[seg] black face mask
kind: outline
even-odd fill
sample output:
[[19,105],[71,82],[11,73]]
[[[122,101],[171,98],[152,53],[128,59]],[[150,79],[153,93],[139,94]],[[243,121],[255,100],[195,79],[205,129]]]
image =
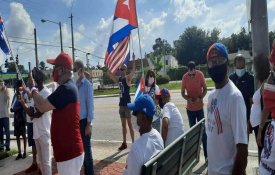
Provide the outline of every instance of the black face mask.
[[212,68],[208,68],[208,72],[210,76],[215,83],[221,83],[225,78],[227,74],[227,64],[221,64],[223,65],[216,66]]
[[159,100],[159,104],[160,108],[163,108],[164,106],[164,104],[161,97]]

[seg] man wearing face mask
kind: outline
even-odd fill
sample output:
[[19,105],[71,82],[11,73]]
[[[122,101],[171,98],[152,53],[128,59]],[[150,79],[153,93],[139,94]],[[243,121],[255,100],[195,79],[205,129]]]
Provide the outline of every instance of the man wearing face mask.
[[[4,146],[6,147],[6,151],[9,151],[10,149],[10,138],[9,121],[9,110],[8,112],[10,100],[10,95],[8,89],[5,85],[3,80],[1,78],[0,80],[0,151],[4,150]],[[5,131],[6,136],[6,140],[4,145],[3,131]]]
[[119,113],[121,121],[123,137],[123,142],[119,148],[118,149],[119,151],[123,150],[127,148],[126,137],[127,131],[127,127],[126,123],[127,123],[129,128],[132,141],[133,144],[134,140],[134,132],[131,120],[131,115],[130,111],[127,106],[128,105],[126,104],[131,102],[130,93],[130,88],[131,82],[135,74],[135,57],[134,52],[132,56],[133,60],[133,67],[130,73],[130,74],[127,75],[127,67],[125,64],[121,66],[120,70],[121,72],[121,76],[119,77],[115,77],[109,70],[108,72],[108,76],[116,83],[118,83],[120,91],[119,104]]
[[[182,80],[181,92],[182,96],[186,101],[187,99],[187,105],[186,107],[189,123],[190,128],[196,124],[198,122],[204,118],[203,102],[203,98],[204,98],[207,92],[207,89],[205,79],[203,73],[195,68],[195,62],[191,60],[188,64],[188,71],[187,73],[183,75]],[[205,159],[207,162],[207,145],[206,147],[207,141],[207,137],[205,132],[205,130],[202,139],[202,141]]]
[[215,84],[215,89],[212,90],[208,97],[207,116],[206,124],[207,142],[208,164],[208,174],[215,175],[223,174],[224,175],[244,175],[247,164],[248,148],[247,124],[245,103],[241,93],[231,80],[230,81],[227,74],[228,56],[227,50],[224,45],[220,43],[215,43],[208,48],[207,57],[208,72]]
[[152,123],[153,117],[155,113],[155,106],[152,98],[147,94],[139,96],[134,103],[128,103],[128,108],[133,111],[133,114],[136,118],[137,122],[136,122],[139,128],[140,137],[132,144],[131,149],[128,155],[125,169],[123,175],[140,175],[142,166],[145,163],[162,150],[164,149],[163,141],[159,132],[152,127]]
[[35,104],[38,109],[42,114],[48,111],[53,110],[52,116],[51,129],[51,138],[53,149],[54,157],[57,163],[58,174],[63,175],[75,175],[80,173],[81,168],[83,164],[84,157],[83,150],[83,145],[80,132],[80,105],[78,99],[78,93],[77,88],[75,84],[72,79],[73,62],[70,56],[65,53],[60,53],[56,59],[47,59],[47,62],[54,65],[53,72],[53,80],[59,84],[58,88],[49,96],[45,99],[39,94],[37,89],[33,87],[28,93],[32,95]]
[[250,73],[246,71],[245,66],[245,59],[242,54],[237,54],[234,60],[235,66],[235,72],[230,75],[229,78],[236,86],[241,92],[243,96],[246,106],[246,114],[248,126],[248,134],[251,133],[252,133],[252,127],[250,123],[250,113],[252,104],[252,100],[254,92],[254,77]]
[[74,80],[78,88],[79,99],[80,103],[80,128],[83,144],[85,156],[84,154],[84,169],[85,175],[93,175],[94,173],[93,162],[91,146],[92,123],[92,121],[94,117],[94,108],[93,91],[93,87],[90,82],[86,79],[85,75],[84,66],[83,62],[80,60],[76,60],[74,63]]

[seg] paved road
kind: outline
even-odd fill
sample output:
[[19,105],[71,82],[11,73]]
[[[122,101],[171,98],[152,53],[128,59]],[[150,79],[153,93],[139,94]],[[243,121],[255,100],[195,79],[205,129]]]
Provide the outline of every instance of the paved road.
[[[92,138],[94,141],[99,140],[108,140],[114,142],[118,141],[122,141],[122,134],[120,120],[118,112],[118,107],[119,97],[108,97],[106,98],[96,98],[94,99],[95,105],[95,118],[93,122],[93,133]],[[189,129],[188,119],[187,116],[185,108],[186,104],[186,101],[182,98],[179,90],[175,90],[171,91],[171,101],[174,102],[179,109],[183,117],[184,124],[185,130]],[[249,151],[250,150],[256,151],[258,149],[257,148],[254,135],[250,135]],[[12,132],[13,135],[13,125],[12,127],[13,118],[12,118],[10,123]],[[127,141],[131,142],[131,139],[129,134],[127,134]],[[207,94],[204,100],[205,106],[206,106],[207,102],[207,98],[208,94]],[[137,138],[139,134],[136,132],[135,134]],[[204,109],[206,112],[206,108]]]

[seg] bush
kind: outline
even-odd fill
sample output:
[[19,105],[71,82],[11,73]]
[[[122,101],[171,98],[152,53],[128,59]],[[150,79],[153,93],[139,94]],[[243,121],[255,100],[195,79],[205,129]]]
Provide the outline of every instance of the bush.
[[181,80],[183,75],[188,71],[188,68],[185,66],[181,66],[183,67],[169,69],[167,72],[168,76],[170,77],[172,81]]
[[171,78],[167,75],[157,75],[156,80],[157,78],[157,84],[164,84],[169,83],[170,79]]

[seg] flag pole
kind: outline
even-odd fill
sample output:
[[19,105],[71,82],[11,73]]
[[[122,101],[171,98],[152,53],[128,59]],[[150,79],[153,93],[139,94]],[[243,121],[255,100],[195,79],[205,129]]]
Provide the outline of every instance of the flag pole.
[[6,31],[6,30],[3,22],[3,27],[4,33],[6,37],[9,49],[10,49],[10,54],[13,59],[13,63],[15,64],[16,71],[19,77],[22,81],[23,84],[26,88],[26,85],[21,74],[17,65],[13,56],[12,50],[10,44]]
[[[138,28],[137,26],[138,33],[139,45],[140,57],[141,61],[142,77],[144,77],[144,73],[143,62],[142,56],[141,43],[140,37],[139,26],[137,12],[137,8],[135,9],[136,15],[136,21]],[[136,3],[134,0],[135,4],[135,8],[136,7]]]

